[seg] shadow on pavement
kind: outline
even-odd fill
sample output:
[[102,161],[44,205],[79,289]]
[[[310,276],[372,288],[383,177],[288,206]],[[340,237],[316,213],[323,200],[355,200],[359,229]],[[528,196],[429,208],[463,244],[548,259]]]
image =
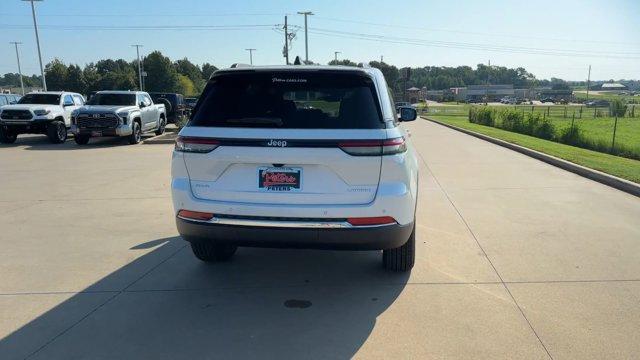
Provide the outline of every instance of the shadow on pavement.
[[378,252],[360,252],[240,248],[233,260],[225,263],[205,264],[195,259],[186,243],[178,237],[149,240],[133,247],[131,251],[146,249],[152,250],[54,307],[12,333],[0,341],[0,357],[4,359],[27,357],[47,359],[70,358],[313,358],[351,358],[365,342],[375,326],[376,318],[394,302],[408,281],[408,275],[384,272]]
[[[11,144],[0,144],[0,148],[22,147],[26,150],[44,151],[57,150],[69,151],[72,150],[86,150],[94,148],[103,148],[123,146],[130,146],[125,138],[117,137],[92,138],[88,145],[77,145],[73,139],[73,135],[70,135],[65,143],[57,144],[52,144],[45,135],[23,135],[18,137],[15,143]],[[143,141],[153,137],[156,135],[151,133],[152,134],[144,134],[142,139]]]

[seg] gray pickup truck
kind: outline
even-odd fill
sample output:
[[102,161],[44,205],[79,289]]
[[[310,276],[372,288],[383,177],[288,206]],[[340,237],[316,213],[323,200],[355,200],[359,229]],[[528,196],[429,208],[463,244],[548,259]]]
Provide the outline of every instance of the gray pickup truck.
[[84,145],[88,143],[91,137],[127,137],[130,144],[136,144],[140,142],[143,133],[153,131],[157,136],[164,133],[167,120],[165,105],[159,104],[154,104],[148,93],[137,91],[99,91],[92,96],[86,104],[73,112],[71,120],[71,130],[77,144]]

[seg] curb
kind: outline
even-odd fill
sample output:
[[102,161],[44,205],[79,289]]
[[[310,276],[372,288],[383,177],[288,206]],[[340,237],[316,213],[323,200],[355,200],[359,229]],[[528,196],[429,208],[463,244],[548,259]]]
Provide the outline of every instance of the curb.
[[505,141],[472,131],[461,128],[432,119],[425,117],[421,118],[432,122],[495,144],[523,154],[589,179],[625,192],[635,196],[640,197],[640,185],[634,183],[630,181],[573,163],[547,154]]
[[143,144],[174,144],[178,134],[177,132],[172,132],[170,133],[164,133],[166,134],[156,136],[143,140]]

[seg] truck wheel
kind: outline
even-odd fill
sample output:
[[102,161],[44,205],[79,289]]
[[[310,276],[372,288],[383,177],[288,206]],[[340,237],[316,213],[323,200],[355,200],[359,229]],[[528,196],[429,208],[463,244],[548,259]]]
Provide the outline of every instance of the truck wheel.
[[155,135],[159,136],[160,135],[164,134],[166,125],[166,121],[162,116],[160,119],[160,124],[158,128],[155,132]]
[[397,271],[404,272],[409,271],[413,268],[415,261],[415,223],[413,229],[413,230],[409,238],[405,244],[397,248],[385,250],[383,252],[383,262],[385,269],[392,271]]
[[90,140],[90,136],[86,135],[75,135],[74,138],[75,142],[79,145],[84,145],[88,144],[89,140]]
[[129,144],[137,144],[141,141],[142,133],[139,123],[134,121],[132,125],[133,129],[132,133],[129,137]]
[[17,134],[7,130],[2,130],[4,129],[0,128],[0,143],[9,144],[11,144],[15,142],[17,138]]
[[51,143],[57,144],[65,142],[67,138],[67,129],[63,121],[52,121],[47,127],[47,135]]
[[235,253],[237,249],[237,246],[229,245],[217,244],[210,242],[199,242],[195,241],[190,243],[192,250],[194,254],[199,260],[207,262],[217,262],[229,260]]

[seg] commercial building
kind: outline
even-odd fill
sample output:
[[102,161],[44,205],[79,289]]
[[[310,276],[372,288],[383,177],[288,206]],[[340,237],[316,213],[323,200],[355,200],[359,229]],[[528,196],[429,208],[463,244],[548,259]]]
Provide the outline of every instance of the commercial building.
[[513,85],[501,84],[503,85],[469,85],[466,90],[466,101],[498,101],[504,97],[514,97],[515,93],[514,90]]

